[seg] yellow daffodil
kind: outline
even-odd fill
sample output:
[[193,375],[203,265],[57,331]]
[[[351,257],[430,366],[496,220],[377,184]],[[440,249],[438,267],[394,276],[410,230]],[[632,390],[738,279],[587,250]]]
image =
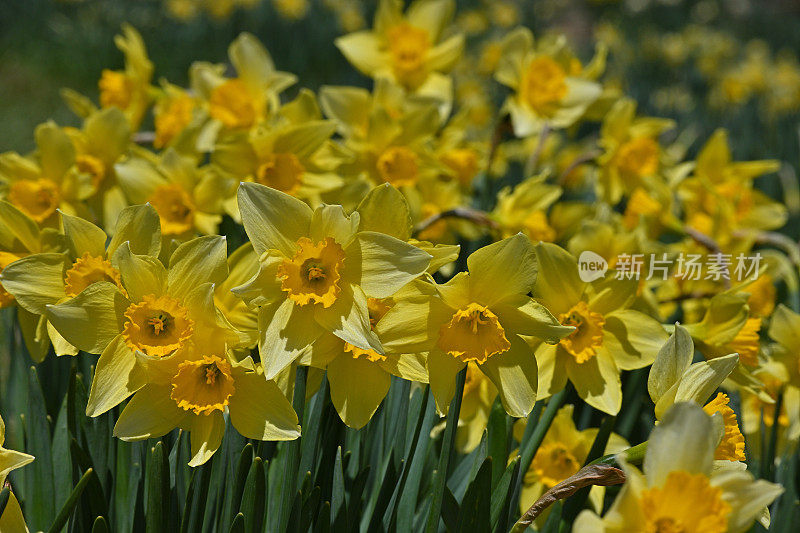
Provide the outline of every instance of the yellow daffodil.
[[47,306],[63,302],[78,295],[88,287],[98,282],[108,282],[124,293],[120,272],[113,259],[115,251],[125,242],[136,253],[157,257],[160,247],[160,237],[157,216],[150,206],[133,206],[121,211],[114,238],[106,245],[108,238],[103,230],[85,220],[61,213],[66,247],[64,252],[37,253],[24,257],[8,266],[3,273],[3,280],[8,291],[14,295],[20,306],[39,317],[39,327],[46,331],[57,355],[76,355],[78,350],[47,322]]
[[387,77],[410,92],[433,97],[439,100],[448,101],[452,100],[452,81],[444,74],[452,69],[464,49],[464,37],[460,34],[442,38],[453,14],[456,3],[452,0],[416,0],[410,4],[406,12],[402,12],[403,2],[399,0],[380,0],[375,16],[373,29],[352,33],[339,38],[334,42],[348,60],[363,73],[374,78]]
[[749,309],[747,305],[748,295],[743,293],[726,292],[711,297],[701,321],[685,326],[697,344],[699,350],[706,358],[710,359],[731,353],[738,353],[740,361],[743,365],[754,367],[758,365],[760,349],[760,338],[759,333],[762,323],[762,318],[749,316]]
[[125,441],[135,441],[159,437],[178,427],[190,432],[191,450],[190,466],[198,466],[209,460],[220,446],[225,430],[225,414],[229,415],[231,423],[241,435],[251,439],[276,441],[293,440],[301,435],[297,416],[289,402],[275,383],[264,379],[262,373],[249,357],[238,363],[223,352],[203,345],[195,345],[177,357],[168,357],[150,362],[148,366],[148,383],[133,394],[120,415],[114,428],[114,435]]
[[226,345],[236,348],[243,341],[214,305],[214,285],[223,282],[227,274],[226,245],[224,237],[212,236],[197,238],[180,245],[170,255],[168,269],[154,256],[133,253],[131,242],[126,241],[117,248],[111,260],[121,275],[122,287],[103,281],[92,284],[76,297],[56,305],[47,305],[48,320],[65,339],[80,350],[99,355],[87,406],[88,416],[99,416],[150,382],[149,364],[168,357],[171,361],[183,361],[186,352],[196,347],[212,354],[224,353]]
[[224,67],[201,62],[195,63],[190,72],[192,89],[205,103],[205,108],[211,120],[199,135],[198,148],[204,151],[212,150],[217,133],[222,129],[234,130],[251,128],[270,116],[279,106],[279,96],[282,91],[296,82],[296,76],[277,70],[269,53],[254,35],[243,33],[230,44],[228,56],[237,73],[237,77],[227,78],[223,76]]
[[542,175],[524,180],[516,186],[513,190],[509,187],[504,188],[498,193],[497,204],[492,213],[492,217],[499,225],[503,236],[506,237],[518,232],[522,232],[534,242],[554,242],[557,235],[556,231],[550,224],[548,218],[548,211],[551,205],[559,199],[562,193],[561,187],[546,183],[546,176]]
[[258,257],[254,252],[252,244],[245,243],[228,256],[227,262],[228,266],[228,274],[225,280],[215,287],[214,298],[216,306],[233,326],[238,331],[246,337],[245,348],[250,349],[257,347],[258,337],[258,314],[256,310],[251,308],[240,298],[233,293],[232,289],[246,283],[259,271],[259,262]]
[[[323,120],[313,94],[305,89],[296,99],[280,109],[273,125],[254,128],[247,132],[235,132],[219,137],[211,158],[213,167],[223,173],[231,182],[252,181],[318,204],[320,195],[342,186],[343,180],[334,172],[341,161],[330,149],[330,138],[336,130],[335,122]],[[234,214],[238,219],[238,210]]]
[[507,99],[504,108],[510,115],[516,137],[526,137],[539,132],[546,125],[558,129],[569,127],[580,119],[590,105],[600,96],[602,89],[599,84],[583,76],[581,64],[575,61],[571,53],[567,53],[565,37],[552,40],[545,39],[535,44],[533,36],[529,29],[520,26],[504,38],[502,55],[495,72],[495,79],[514,90],[515,94]]
[[[636,102],[629,99],[620,99],[608,112],[602,122],[599,143],[604,153],[597,159],[600,170],[598,178],[598,191],[600,196],[614,205],[625,195],[629,195],[640,188],[639,198],[647,190],[645,186],[658,177],[665,167],[665,155],[658,139],[661,134],[675,125],[671,120],[636,116]],[[635,205],[639,208],[644,206],[640,200]],[[656,201],[651,199],[650,204]]]
[[102,108],[116,107],[125,113],[132,130],[137,130],[152,99],[152,91],[151,82],[153,71],[153,66],[147,55],[146,49],[140,34],[130,25],[124,24],[122,28],[123,34],[115,36],[115,43],[117,47],[125,55],[125,69],[121,71],[104,69],[98,84],[100,95],[100,104]]
[[197,97],[188,91],[162,80],[162,91],[158,96],[153,111],[154,117],[155,135],[153,146],[157,149],[162,149],[171,146],[182,152],[186,151],[190,152],[194,150],[196,143],[196,135],[191,139],[195,142],[187,142],[186,134],[198,115],[199,101]]
[[[544,492],[573,475],[584,465],[598,432],[597,428],[578,430],[573,419],[574,406],[567,405],[560,408],[533,458],[528,471],[524,474],[519,503],[520,512],[524,513]],[[620,453],[629,446],[626,440],[612,432],[603,454]],[[602,509],[603,498],[605,493],[604,487],[593,486],[589,494],[589,500],[594,510],[598,512]],[[513,430],[514,436],[518,441],[522,440],[527,420],[521,419],[515,422]],[[543,525],[549,513],[546,511],[537,517],[537,524]]]
[[667,337],[663,328],[657,321],[641,312],[628,308],[635,296],[638,284],[636,280],[609,279],[586,283],[580,280],[576,258],[555,244],[541,243],[535,247],[540,270],[533,292],[534,298],[552,311],[564,326],[574,326],[574,330],[555,345],[532,341],[539,368],[539,397],[546,397],[563,389],[568,379],[572,382],[581,398],[593,407],[610,414],[616,414],[620,409],[622,397],[619,371],[640,368],[651,364]]
[[561,326],[549,310],[527,296],[537,279],[537,266],[532,246],[525,235],[520,234],[482,248],[470,255],[467,261],[469,272],[461,272],[442,286],[420,282],[416,284],[417,294],[403,295],[378,324],[377,331],[388,353],[413,353],[428,352],[427,362],[430,384],[439,412],[445,414],[455,391],[455,376],[470,362],[476,363],[498,389],[506,411],[513,416],[526,416],[534,406],[537,390],[537,363],[530,348],[519,335],[527,335],[555,343],[574,329],[569,326]]
[[341,193],[348,203],[357,204],[357,200],[349,197],[361,198],[372,185],[387,183],[402,189],[412,188],[421,181],[435,179],[444,169],[443,164],[437,159],[430,143],[439,125],[439,116],[433,104],[410,104],[406,106],[399,105],[402,101],[387,83],[377,83],[374,96],[361,89],[342,87],[324,87],[320,94],[320,102],[325,113],[335,121],[344,138],[344,147],[355,156],[339,168],[339,172],[352,179],[348,189]]
[[79,215],[89,219],[86,206],[81,202],[94,193],[95,187],[91,173],[84,172],[78,163],[76,150],[67,132],[52,123],[48,122],[37,127],[35,133],[37,150],[29,156],[24,156],[11,152],[0,154],[0,194],[5,199],[43,227],[56,227],[58,220],[56,213],[58,209],[69,214]]
[[788,216],[784,205],[774,201],[753,186],[753,180],[757,177],[775,171],[779,168],[779,162],[773,160],[738,162],[733,161],[725,129],[716,131],[701,149],[697,157],[694,173],[680,184],[679,192],[690,215],[687,222],[695,227],[704,225],[697,219],[707,218],[711,227],[705,231],[724,243],[723,235],[729,235],[731,231],[740,228],[751,231],[759,229],[770,230],[783,226]]
[[692,401],[702,406],[705,412],[711,415],[718,413],[722,416],[724,427],[724,434],[715,451],[715,460],[745,461],[744,449],[745,445],[744,438],[739,427],[736,414],[729,405],[729,397],[723,393],[718,393],[710,402],[709,399],[715,391],[730,374],[740,359],[737,354],[731,354],[707,361],[692,364],[694,353],[694,345],[688,331],[677,323],[674,332],[655,358],[648,377],[648,391],[655,406],[656,419],[661,419],[671,406],[676,403]]
[[270,379],[301,355],[326,331],[362,350],[372,350],[381,356],[385,352],[369,323],[368,298],[388,298],[430,266],[431,255],[413,246],[388,235],[372,231],[359,231],[360,215],[356,212],[347,217],[341,206],[322,206],[314,210],[292,196],[259,184],[241,183],[238,197],[242,221],[259,259],[259,272],[246,284],[234,290],[252,305],[259,306],[259,346],[266,377]]
[[75,167],[78,172],[89,176],[94,192],[89,201],[96,218],[103,222],[104,227],[113,228],[120,215],[120,211],[128,205],[126,198],[117,181],[114,165],[129,149],[131,142],[131,127],[122,111],[115,106],[90,113],[85,119],[81,129],[65,128],[75,148]]
[[[5,423],[0,416],[0,486],[7,487],[11,487],[7,482],[7,476],[11,471],[24,466],[32,462],[35,458],[31,455],[16,451],[7,449],[3,447],[5,440]],[[0,520],[0,531],[12,533],[27,533],[28,531],[20,505],[13,491],[11,491]]]
[[782,486],[763,480],[754,480],[750,473],[737,467],[714,468],[714,456],[719,431],[711,417],[694,403],[677,403],[667,412],[662,422],[651,433],[642,473],[637,468],[624,464],[626,482],[610,509],[601,518],[589,510],[582,511],[573,525],[573,531],[582,533],[648,531],[692,531],[708,533],[746,532],[767,506],[783,492]]
[[222,218],[223,206],[222,202],[226,189],[226,183],[206,167],[199,167],[193,158],[182,155],[170,147],[156,161],[135,156],[115,165],[119,183],[128,198],[135,203],[148,203],[155,209],[159,216],[162,235],[166,238],[187,239],[198,233],[209,235],[216,234],[218,225]]

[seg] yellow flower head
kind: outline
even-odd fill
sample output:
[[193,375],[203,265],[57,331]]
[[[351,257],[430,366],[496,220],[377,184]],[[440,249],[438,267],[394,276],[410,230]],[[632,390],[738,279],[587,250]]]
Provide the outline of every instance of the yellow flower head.
[[235,390],[234,381],[231,371],[231,365],[227,360],[216,356],[203,356],[202,359],[186,361],[179,364],[177,371],[172,381],[171,398],[176,401],[179,407],[187,411],[192,411],[197,415],[209,415],[215,410],[223,412]]
[[495,314],[486,307],[473,302],[455,312],[449,322],[441,326],[437,345],[443,351],[465,362],[473,361],[480,364],[485,363],[489,357],[505,352],[511,347],[504,330]]
[[33,180],[20,180],[13,183],[9,189],[7,199],[35,221],[42,224],[53,215],[60,204],[61,197],[56,183],[47,179],[35,179]]
[[194,323],[188,316],[187,309],[176,299],[163,295],[157,297],[149,293],[143,297],[141,302],[130,305],[124,314],[126,321],[124,325],[122,335],[130,349],[138,350],[148,355],[161,357],[166,356],[185,345],[188,340],[192,336]]
[[119,271],[112,266],[111,262],[104,258],[91,255],[89,252],[84,252],[84,254],[76,260],[71,268],[66,272],[64,280],[65,286],[65,292],[67,296],[76,296],[91,284],[101,281],[105,281],[114,284],[124,293],[124,289]]
[[261,184],[289,194],[295,195],[298,191],[302,183],[302,179],[306,169],[295,154],[291,153],[276,153],[274,154],[269,154],[261,164],[257,167],[255,178],[257,182]]
[[747,531],[766,509],[783,491],[782,486],[763,480],[754,480],[750,472],[735,465],[714,463],[714,451],[716,444],[715,421],[694,403],[676,403],[650,434],[642,472],[622,460],[627,481],[603,519],[588,510],[582,512],[574,523],[574,531],[631,531],[742,532]]
[[277,275],[281,280],[281,288],[294,301],[299,305],[320,304],[326,308],[334,304],[341,289],[339,285],[340,273],[345,257],[342,247],[331,237],[326,237],[324,241],[314,244],[309,238],[301,237],[297,243],[297,251],[291,259],[286,259],[278,266]]
[[191,231],[194,227],[195,208],[192,199],[186,191],[179,184],[165,184],[156,187],[148,201],[155,209],[159,215],[162,232],[166,235],[182,235]]
[[222,122],[227,128],[244,128],[252,126],[263,110],[257,108],[258,101],[254,100],[250,94],[247,85],[241,80],[234,78],[225,81],[213,89],[209,98],[209,113],[211,117]]
[[573,357],[577,363],[584,363],[596,355],[598,348],[603,344],[603,328],[606,319],[600,313],[590,310],[585,301],[580,301],[567,312],[560,315],[559,320],[564,326],[574,326],[575,330],[561,340],[560,345]]

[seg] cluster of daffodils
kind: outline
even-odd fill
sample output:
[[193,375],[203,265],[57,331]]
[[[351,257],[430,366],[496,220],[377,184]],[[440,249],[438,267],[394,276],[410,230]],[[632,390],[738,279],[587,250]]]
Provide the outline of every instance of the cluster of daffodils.
[[[397,379],[428,385],[442,417],[457,394],[464,395],[456,437],[464,453],[479,445],[495,400],[512,417],[518,440],[535,402],[573,388],[583,407],[616,416],[625,405],[621,375],[648,366],[654,428],[642,473],[626,465],[627,483],[606,516],[582,515],[577,531],[745,530],[755,519],[768,520],[764,509],[780,492],[779,486],[753,479],[743,463],[761,440],[761,429],[777,427],[780,450],[792,450],[800,435],[800,314],[779,303],[779,294],[798,295],[795,247],[775,232],[787,221],[786,207],[754,186],[755,178],[778,170],[778,161],[735,161],[723,129],[704,142],[693,160],[681,144],[664,144],[664,133],[677,127],[672,121],[641,115],[635,102],[604,81],[605,48],[584,64],[562,35],[536,36],[527,27],[508,28],[477,50],[467,44],[468,16],[456,14],[453,0],[416,0],[405,9],[400,1],[380,0],[372,27],[344,35],[334,43],[357,70],[374,80],[370,88],[325,85],[317,93],[297,86],[298,76],[280,70],[256,36],[242,33],[228,48],[229,66],[199,61],[189,67],[189,88],[159,80],[138,32],[127,26],[115,41],[125,58],[123,68],[101,72],[98,103],[70,90],[62,94],[83,125],[67,128],[48,121],[36,128],[34,152],[0,154],[0,306],[14,308],[28,353],[37,362],[56,356],[97,357],[86,413],[96,417],[120,406],[113,434],[124,440],[152,439],[180,427],[191,434],[191,466],[204,464],[220,446],[227,421],[247,439],[294,440],[302,432],[289,399],[298,365],[327,378],[332,402],[345,425],[365,427]],[[521,509],[582,467],[598,430],[576,428],[571,405],[560,410],[524,476]],[[623,451],[629,444],[614,434],[607,453]],[[605,493],[595,488],[589,501],[601,513]]]

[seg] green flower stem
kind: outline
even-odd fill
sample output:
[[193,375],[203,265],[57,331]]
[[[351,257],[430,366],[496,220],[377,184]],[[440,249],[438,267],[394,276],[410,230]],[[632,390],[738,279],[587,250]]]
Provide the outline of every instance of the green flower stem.
[[[283,451],[286,455],[284,464],[283,495],[283,500],[281,504],[277,531],[286,531],[293,501],[297,491],[297,483],[301,449],[301,436],[297,439],[287,442]],[[306,391],[306,380],[308,372],[308,368],[304,366],[297,366],[292,405],[301,423],[303,419]]]
[[447,479],[447,472],[450,461],[453,454],[456,430],[458,422],[466,376],[467,367],[465,366],[456,376],[456,391],[449,407],[439,460],[433,493],[433,498],[426,526],[425,533],[434,533],[438,530],[445,487]]

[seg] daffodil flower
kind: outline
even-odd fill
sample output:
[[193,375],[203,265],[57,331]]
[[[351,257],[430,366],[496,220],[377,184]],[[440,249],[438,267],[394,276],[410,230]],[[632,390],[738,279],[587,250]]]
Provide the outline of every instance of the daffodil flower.
[[600,96],[602,89],[599,84],[581,75],[581,67],[569,58],[565,61],[563,49],[566,45],[563,39],[546,46],[536,46],[530,29],[522,27],[509,33],[503,41],[502,55],[495,72],[495,79],[514,90],[515,94],[507,99],[503,108],[510,114],[515,136],[526,137],[541,131],[545,124],[553,128],[566,128],[578,121],[592,103]]
[[87,206],[82,202],[94,194],[95,187],[90,174],[82,171],[78,163],[76,149],[67,132],[51,121],[38,126],[35,131],[37,150],[29,156],[22,156],[13,152],[0,153],[0,181],[5,185],[4,199],[13,205],[43,227],[56,227],[58,222],[56,211],[60,210],[69,214],[89,217]]
[[539,243],[535,248],[540,271],[533,291],[534,298],[554,313],[564,326],[574,326],[574,330],[555,345],[532,341],[539,367],[539,385],[540,397],[547,397],[563,389],[568,379],[572,382],[581,398],[593,407],[610,414],[616,414],[621,406],[622,397],[620,371],[641,368],[651,364],[667,337],[665,330],[655,319],[628,307],[636,295],[638,281],[609,279],[586,283],[579,278],[576,258],[555,244]]
[[709,399],[713,393],[731,373],[739,360],[738,353],[692,364],[694,345],[691,337],[686,329],[676,323],[675,330],[656,357],[651,368],[648,379],[648,391],[655,406],[656,419],[661,419],[671,406],[675,403],[692,401],[703,407],[704,411],[710,415],[718,413],[722,416],[724,427],[724,434],[715,451],[715,460],[745,461],[745,445],[744,438],[739,427],[736,414],[729,405],[729,397],[723,393],[718,393],[710,402]]
[[223,281],[227,273],[225,238],[216,236],[198,238],[178,246],[170,256],[168,269],[154,256],[134,254],[129,240],[117,247],[112,260],[121,276],[122,288],[106,281],[95,282],[75,297],[59,304],[45,306],[48,320],[63,337],[80,350],[99,355],[87,406],[87,415],[96,416],[117,405],[130,395],[149,383],[149,365],[162,359],[181,361],[186,358],[184,353],[196,346],[213,353],[224,353],[225,346],[237,347],[245,342],[214,305],[214,285]]
[[223,207],[222,201],[228,185],[206,167],[198,167],[194,158],[179,154],[176,150],[169,148],[156,160],[135,156],[114,165],[121,188],[129,199],[135,203],[147,203],[153,207],[159,216],[162,235],[167,239],[186,240],[198,234],[215,235],[222,217]]
[[271,379],[303,353],[326,331],[362,350],[372,350],[381,355],[384,351],[378,338],[370,329],[367,298],[387,298],[426,270],[432,257],[428,253],[388,235],[370,231],[359,231],[360,215],[356,212],[347,217],[341,206],[322,206],[314,210],[296,198],[259,184],[241,183],[238,195],[242,221],[260,261],[260,270],[247,284],[233,289],[251,304],[259,307],[260,352],[267,379]]
[[455,2],[451,0],[414,0],[403,15],[401,2],[395,0],[381,0],[376,11],[373,29],[355,32],[336,39],[335,44],[352,65],[372,78],[386,77],[402,86],[409,92],[433,97],[445,101],[452,101],[452,81],[444,74],[454,67],[464,48],[464,37],[460,33],[442,40],[442,35],[453,15]]
[[[345,158],[335,156],[330,139],[337,127],[333,121],[323,119],[312,92],[303,89],[295,100],[283,106],[277,113],[273,123],[244,132],[232,132],[219,137],[211,157],[212,166],[237,182],[252,181],[318,204],[320,195],[343,186],[343,179],[333,171]],[[238,219],[238,209],[233,213]]]
[[534,242],[553,242],[557,235],[548,218],[548,208],[561,197],[562,189],[557,185],[546,183],[547,175],[540,175],[524,180],[513,188],[505,187],[498,194],[496,207],[492,212],[492,219],[498,223],[504,238],[520,231]]
[[[35,458],[31,455],[16,451],[7,449],[3,447],[5,440],[5,423],[0,416],[0,486],[7,486],[7,476],[11,471],[24,466],[32,462]],[[22,532],[28,533],[28,530],[19,503],[13,491],[9,493],[8,501],[0,518],[0,531],[17,533]]]
[[218,133],[224,129],[233,130],[250,128],[270,116],[279,106],[279,96],[282,91],[295,83],[296,77],[292,74],[276,70],[272,59],[269,53],[254,35],[242,32],[229,46],[228,55],[238,77],[228,78],[223,77],[224,67],[201,62],[196,63],[192,66],[190,74],[193,91],[204,100],[206,110],[211,120],[198,135],[198,149],[202,151],[211,151]]
[[159,437],[178,427],[190,432],[191,454],[190,466],[198,466],[209,460],[220,446],[225,430],[225,414],[227,413],[234,428],[245,437],[258,440],[282,441],[295,439],[301,435],[297,415],[283,393],[273,381],[265,380],[249,356],[238,363],[223,352],[217,352],[205,345],[194,345],[191,349],[182,353],[183,357],[168,357],[150,362],[148,369],[148,383],[137,391],[126,405],[114,427],[114,435],[127,442]]
[[125,242],[137,253],[157,257],[161,245],[158,218],[150,206],[133,206],[123,210],[120,215],[114,238],[106,245],[108,238],[104,231],[88,221],[62,213],[61,216],[66,247],[64,252],[52,252],[31,254],[11,264],[3,273],[3,279],[8,291],[14,295],[20,306],[39,317],[39,328],[48,335],[57,355],[77,355],[77,349],[60,334],[47,320],[47,306],[63,302],[78,295],[88,287],[98,282],[108,282],[124,293],[124,288],[119,270],[113,259],[115,251]]
[[642,472],[622,460],[626,478],[625,484],[609,510],[601,518],[589,509],[584,511],[577,517],[572,530],[581,533],[680,530],[713,533],[740,533],[748,530],[756,519],[763,515],[764,509],[783,492],[782,486],[763,480],[755,480],[749,472],[738,467],[714,468],[714,457],[719,431],[711,417],[694,403],[677,403],[667,412],[662,421],[651,433]]
[[526,416],[532,408],[536,398],[537,384],[537,363],[530,348],[519,335],[533,336],[554,343],[574,329],[570,326],[562,326],[548,310],[527,295],[536,282],[537,266],[532,246],[525,235],[518,235],[482,248],[470,255],[467,261],[469,272],[460,273],[443,285],[416,282],[417,293],[399,298],[377,326],[377,332],[389,353],[428,353],[427,362],[430,384],[439,412],[445,415],[455,391],[455,376],[470,362],[476,363],[498,389],[506,411],[513,416]]
[[137,130],[152,99],[152,88],[150,84],[153,72],[153,64],[148,58],[145,46],[140,34],[130,25],[124,24],[122,28],[124,34],[115,36],[115,44],[125,56],[125,69],[121,71],[104,69],[98,84],[100,95],[100,103],[102,108],[116,107],[124,112],[130,124],[132,130]]
[[[528,471],[524,474],[519,503],[520,512],[524,513],[541,497],[544,492],[578,472],[585,463],[598,432],[597,428],[578,430],[573,419],[574,405],[566,405],[560,408],[533,458]],[[618,453],[629,447],[627,440],[612,432],[603,454]],[[603,486],[592,486],[589,495],[589,500],[593,509],[598,512],[602,510],[605,491]],[[515,422],[513,430],[515,439],[521,442],[527,423],[526,419],[520,419]],[[541,515],[537,516],[536,523],[541,526],[546,522],[549,513],[547,509]]]
[[[674,122],[664,118],[636,117],[637,102],[627,98],[622,98],[610,109],[604,118],[601,126],[599,143],[604,153],[597,158],[600,169],[598,177],[598,191],[600,196],[610,203],[617,204],[624,194],[630,195],[636,190],[641,190],[639,196],[641,200],[644,191],[643,186],[651,182],[666,166],[666,157],[658,139],[662,133],[674,127]],[[647,207],[637,203],[638,208]],[[648,196],[650,203],[656,202]],[[656,211],[660,208],[652,207]]]

